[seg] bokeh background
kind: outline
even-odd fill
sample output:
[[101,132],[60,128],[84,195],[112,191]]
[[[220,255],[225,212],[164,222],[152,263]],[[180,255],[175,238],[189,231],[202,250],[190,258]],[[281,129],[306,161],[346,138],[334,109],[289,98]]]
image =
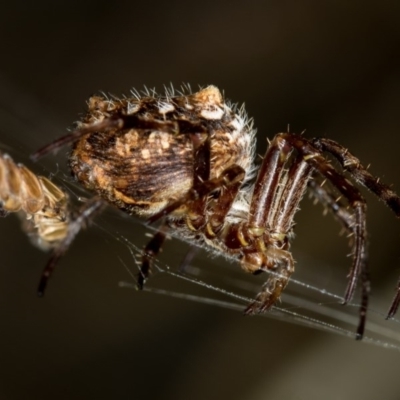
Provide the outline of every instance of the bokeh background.
[[[84,110],[86,98],[100,90],[118,95],[129,93],[129,88],[155,87],[161,91],[164,84],[218,85],[234,102],[244,102],[258,129],[258,153],[266,150],[266,138],[288,128],[312,136],[327,136],[345,145],[376,173],[400,191],[399,145],[400,141],[400,3],[396,1],[161,1],[42,1],[2,4],[0,16],[0,140],[3,149],[41,174],[63,176],[67,149],[34,165],[27,158],[35,149],[61,135]],[[400,390],[398,375],[399,353],[329,333],[268,318],[242,318],[242,314],[213,306],[118,288],[118,281],[131,280],[119,258],[130,259],[126,246],[113,239],[113,228],[140,248],[146,240],[144,226],[108,211],[97,223],[102,229],[92,228],[81,234],[58,268],[44,299],[35,296],[36,284],[48,256],[30,245],[14,217],[0,221],[0,399],[148,398],[153,399],[353,399],[399,399]],[[304,199],[298,218],[293,253],[298,260],[296,278],[313,268],[310,280],[320,288],[333,287],[342,293],[349,261],[346,239],[339,237],[339,225],[329,217],[322,217],[322,208]],[[400,272],[399,225],[389,210],[367,193],[369,204],[370,258],[374,300],[386,311]],[[163,254],[161,263],[176,267],[185,251],[184,245],[172,240]],[[200,254],[194,262],[203,268],[218,270],[219,259],[211,260]],[[181,282],[156,276],[153,283],[167,290]],[[381,324],[400,336],[399,326],[382,320]]]

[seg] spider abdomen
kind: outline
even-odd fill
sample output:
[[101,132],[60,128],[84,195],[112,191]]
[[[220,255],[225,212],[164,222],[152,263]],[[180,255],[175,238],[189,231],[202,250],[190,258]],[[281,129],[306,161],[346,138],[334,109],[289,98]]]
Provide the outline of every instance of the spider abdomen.
[[70,165],[73,175],[87,188],[96,192],[102,197],[124,211],[146,217],[152,215],[166,206],[171,201],[178,198],[192,187],[193,175],[193,153],[191,141],[188,137],[161,132],[143,133],[133,129],[126,132],[111,132],[91,134],[82,138],[75,146],[70,158]]

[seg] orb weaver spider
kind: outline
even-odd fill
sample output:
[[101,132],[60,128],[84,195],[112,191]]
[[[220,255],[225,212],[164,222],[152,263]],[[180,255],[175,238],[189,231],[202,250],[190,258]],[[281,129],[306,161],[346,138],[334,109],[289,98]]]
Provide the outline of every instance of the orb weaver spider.
[[[0,160],[0,196],[3,212],[23,210],[30,222],[29,232],[36,237],[38,242],[54,249],[39,285],[39,293],[43,294],[48,280],[58,260],[65,252],[83,225],[106,204],[112,204],[126,213],[144,218],[153,223],[161,219],[161,225],[144,250],[137,285],[141,289],[150,273],[153,260],[160,250],[169,231],[185,240],[237,259],[245,271],[255,274],[265,271],[272,271],[253,302],[245,309],[245,314],[257,314],[270,309],[280,297],[294,271],[294,261],[289,249],[293,235],[294,219],[299,203],[307,189],[335,215],[352,237],[353,259],[343,303],[348,303],[354,295],[357,282],[361,277],[362,290],[356,339],[361,339],[364,332],[370,287],[366,248],[366,203],[360,192],[345,175],[374,193],[399,217],[400,213],[400,199],[391,189],[376,178],[343,146],[328,138],[307,139],[304,135],[286,132],[277,134],[271,141],[259,168],[255,168],[255,130],[244,109],[225,101],[220,91],[212,85],[193,93],[190,88],[177,94],[171,88],[162,96],[148,90],[144,95],[134,91],[131,97],[119,98],[95,95],[89,99],[87,113],[72,132],[44,147],[33,155],[34,160],[68,143],[73,143],[69,164],[73,176],[86,188],[97,194],[79,210],[72,212],[65,194],[45,178],[37,177],[23,166],[15,164],[5,155]],[[400,283],[387,317],[394,316],[400,302]],[[340,171],[333,167],[329,158],[337,159],[341,167]]]

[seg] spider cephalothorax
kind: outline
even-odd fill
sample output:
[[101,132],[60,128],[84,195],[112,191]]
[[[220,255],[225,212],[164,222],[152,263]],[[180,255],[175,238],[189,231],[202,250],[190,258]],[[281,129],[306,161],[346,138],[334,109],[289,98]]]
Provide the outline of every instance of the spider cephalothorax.
[[[88,113],[79,123],[75,131],[37,152],[37,157],[68,142],[74,142],[69,162],[73,174],[81,184],[97,193],[98,197],[79,212],[80,224],[105,201],[128,213],[147,218],[151,223],[161,219],[160,228],[144,250],[142,267],[138,277],[138,288],[142,287],[150,272],[152,260],[158,253],[168,232],[199,245],[213,248],[228,256],[239,260],[243,269],[252,273],[271,271],[259,294],[246,310],[247,314],[259,313],[271,308],[279,298],[294,270],[294,262],[289,247],[296,213],[300,200],[307,189],[334,214],[352,236],[353,259],[343,303],[348,302],[354,294],[357,281],[361,275],[362,293],[358,338],[362,338],[368,302],[369,284],[366,254],[366,204],[361,194],[348,178],[352,178],[358,183],[367,187],[388,205],[396,215],[400,217],[400,198],[387,186],[374,177],[340,144],[325,138],[308,139],[301,135],[290,133],[280,133],[271,140],[258,172],[254,164],[255,132],[243,109],[227,103],[218,89],[213,85],[194,93],[176,93],[168,89],[163,97],[150,92],[121,99],[98,96],[90,98]],[[71,223],[74,227],[55,251],[41,285],[42,290],[55,262],[66,249],[79,230],[80,225]],[[393,317],[400,301],[400,288],[388,314]],[[331,165],[329,158],[336,159],[342,167],[338,170]]]

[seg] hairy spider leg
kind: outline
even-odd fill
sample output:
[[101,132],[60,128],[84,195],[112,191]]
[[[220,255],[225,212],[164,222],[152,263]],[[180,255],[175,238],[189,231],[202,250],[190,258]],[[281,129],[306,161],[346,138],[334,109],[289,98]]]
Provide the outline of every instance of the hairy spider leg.
[[[338,202],[330,192],[313,180],[310,180],[308,185],[312,196],[329,209],[335,217],[351,235],[353,239],[357,234],[355,229],[356,225],[354,215],[348,211],[347,207],[348,206]],[[363,309],[367,310],[368,303],[368,299],[365,295],[365,293],[369,293],[369,283],[370,279],[368,270],[365,268],[361,270],[361,281],[363,282],[363,286],[368,285],[363,289],[364,294],[362,300],[363,304]],[[356,281],[350,280],[346,289],[346,293],[352,290],[355,290]],[[362,335],[364,328],[361,328],[357,333],[357,338],[358,340],[362,339]],[[354,255],[356,251],[356,241],[353,240],[353,250],[352,254]],[[362,316],[363,321],[360,321],[359,325],[365,325],[365,321],[366,315]],[[348,287],[351,285],[355,286],[352,288]],[[345,300],[344,305],[349,300]],[[367,257],[366,252],[364,257]]]
[[[347,149],[336,142],[332,140],[324,138],[317,138],[313,140],[314,146],[320,150],[332,154],[340,163],[344,170],[348,171],[357,182],[371,191],[391,209],[397,217],[400,217],[400,197],[392,190],[390,186],[380,182],[379,178],[374,177],[360,162],[356,157],[349,153]],[[394,298],[390,307],[386,318],[389,319],[395,315],[400,305],[400,278],[399,280]]]
[[361,339],[365,328],[366,315],[367,311],[370,287],[369,275],[367,265],[367,259],[366,240],[367,236],[366,225],[366,202],[357,188],[340,173],[335,170],[321,152],[306,139],[299,135],[283,133],[278,135],[284,140],[293,148],[303,155],[304,160],[308,163],[318,172],[331,182],[334,187],[346,198],[350,206],[354,211],[354,248],[353,261],[349,276],[349,283],[346,289],[344,300],[344,304],[350,301],[354,294],[358,277],[361,275],[362,285],[362,296],[359,314],[359,324],[357,330],[357,339]]
[[309,186],[311,196],[313,197],[329,210],[342,225],[348,231],[352,234],[354,234],[353,230],[354,224],[354,215],[351,214],[347,208],[347,206],[337,201],[337,199],[324,187],[315,180],[310,180],[308,183],[308,188]]
[[104,201],[97,197],[93,197],[83,205],[75,217],[71,218],[68,228],[68,234],[53,251],[52,255],[48,261],[43,271],[37,290],[38,296],[43,297],[48,281],[52,274],[60,258],[64,255],[71,245],[73,241],[80,231],[93,217],[95,213],[100,211],[105,205]]
[[[279,137],[275,137],[269,147],[258,177],[252,201],[249,222],[249,232],[256,236],[256,254],[250,254],[242,260],[242,267],[252,272],[259,272],[256,270],[272,270],[274,274],[271,274],[253,302],[245,309],[245,314],[249,315],[266,311],[276,303],[287,284],[294,270],[294,262],[288,249],[289,245],[288,235],[292,229],[294,216],[298,208],[299,203],[305,191],[307,182],[313,170],[300,154],[294,159],[288,171],[283,170],[284,164],[288,161],[291,150]],[[255,265],[251,262],[255,260]]]
[[[360,273],[363,281],[362,290],[362,299],[359,313],[360,317],[357,333],[357,339],[361,339],[364,332],[370,285],[366,262],[366,243],[365,202],[358,190],[343,176],[334,169],[320,151],[299,134],[282,133],[275,136],[268,149],[259,173],[256,183],[250,208],[250,214],[247,231],[247,236],[253,236],[256,252],[247,254],[242,260],[243,268],[255,273],[258,269],[275,269],[277,273],[269,278],[254,302],[246,309],[246,313],[251,314],[264,311],[272,306],[279,296],[293,271],[293,262],[290,255],[286,250],[289,244],[285,242],[287,231],[274,231],[275,226],[268,226],[268,222],[278,224],[286,219],[286,223],[280,226],[290,230],[290,224],[298,204],[306,188],[306,184],[313,169],[330,181],[348,201],[350,206],[354,209],[354,227],[355,239],[353,261],[349,276],[350,281],[345,294],[344,303],[348,302],[354,294],[357,279]],[[296,187],[296,180],[282,176],[283,167],[293,149],[301,156],[295,159],[290,170],[301,182],[300,187]],[[287,208],[288,216],[283,213],[279,215],[280,211],[279,207],[287,203],[292,203],[291,208]],[[279,189],[279,183],[282,179],[286,179],[283,185],[285,189]],[[279,276],[274,287],[274,276]],[[309,165],[310,169],[303,166],[304,162]],[[278,215],[271,220],[271,215]]]
[[380,179],[372,175],[361,163],[358,159],[354,156],[343,146],[332,140],[324,138],[317,138],[312,141],[313,144],[318,150],[326,152],[333,155],[339,162],[345,171],[348,171],[355,180],[360,184],[365,187],[373,193],[391,209],[397,217],[400,217],[400,197],[392,190],[390,186],[380,182]]

